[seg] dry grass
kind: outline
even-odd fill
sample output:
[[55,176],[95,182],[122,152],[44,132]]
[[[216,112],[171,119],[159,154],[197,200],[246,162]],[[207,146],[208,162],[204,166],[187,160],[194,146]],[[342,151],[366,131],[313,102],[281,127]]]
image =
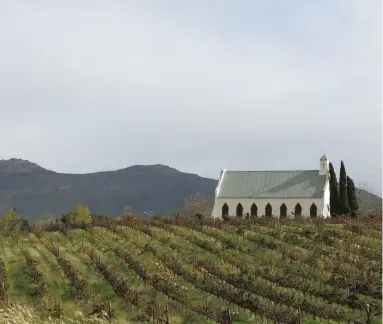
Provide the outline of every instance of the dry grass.
[[109,324],[110,322],[106,320],[94,317],[86,317],[83,313],[78,311],[74,311],[74,318],[64,318],[59,320],[49,318],[48,320],[43,320],[37,315],[33,309],[25,306],[19,305],[12,305],[8,307],[0,309],[0,324],[65,324]]

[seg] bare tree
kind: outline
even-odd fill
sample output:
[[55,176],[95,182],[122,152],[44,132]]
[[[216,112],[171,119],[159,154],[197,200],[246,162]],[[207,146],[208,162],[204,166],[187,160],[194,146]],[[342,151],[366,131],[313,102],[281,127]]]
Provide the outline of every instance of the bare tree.
[[197,194],[189,196],[187,196],[184,200],[184,205],[181,210],[181,214],[185,216],[194,216],[198,214],[201,215],[205,216],[209,216],[211,213],[213,206],[214,202],[213,199],[201,196],[198,192]]

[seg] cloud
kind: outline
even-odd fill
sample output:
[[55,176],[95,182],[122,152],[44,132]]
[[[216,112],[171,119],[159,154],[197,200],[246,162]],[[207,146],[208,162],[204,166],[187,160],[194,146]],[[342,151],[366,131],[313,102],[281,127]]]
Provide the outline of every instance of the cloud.
[[343,158],[351,176],[357,180],[369,182],[377,192],[381,192],[381,120],[382,67],[381,3],[377,1],[364,2],[347,0],[312,2],[297,0],[282,4],[278,1],[183,1],[147,2],[125,1],[9,1],[3,2],[0,17],[0,110],[2,122],[0,141],[4,157],[22,157],[57,171],[68,172],[86,172],[124,167],[133,164],[162,163],[210,177],[217,177],[222,167],[259,169],[282,168],[316,168],[323,151],[337,164]]

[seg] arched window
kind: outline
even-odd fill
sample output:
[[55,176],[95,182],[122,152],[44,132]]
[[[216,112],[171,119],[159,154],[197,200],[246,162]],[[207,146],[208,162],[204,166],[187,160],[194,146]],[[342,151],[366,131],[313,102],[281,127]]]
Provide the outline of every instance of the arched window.
[[267,217],[271,217],[272,215],[272,205],[271,207],[270,203],[268,203],[265,208],[265,216]]
[[224,203],[224,205],[222,207],[222,216],[228,216],[229,214],[229,208],[227,204],[228,203]]
[[238,204],[236,208],[236,216],[238,217],[242,217],[243,215],[243,208],[241,204],[242,203],[238,203]]
[[251,206],[251,216],[252,218],[257,217],[257,211],[258,209],[255,203],[254,202]]
[[313,203],[310,208],[310,217],[317,217],[317,205],[316,207],[315,203]]
[[287,208],[285,204],[283,202],[282,205],[280,207],[280,217],[287,217]]
[[300,204],[298,202],[295,207],[294,214],[295,212],[295,217],[301,217],[302,215],[302,208]]

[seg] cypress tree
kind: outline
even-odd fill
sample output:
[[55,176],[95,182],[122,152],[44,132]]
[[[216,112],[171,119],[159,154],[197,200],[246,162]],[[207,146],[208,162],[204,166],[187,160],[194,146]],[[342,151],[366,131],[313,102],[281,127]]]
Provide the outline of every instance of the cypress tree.
[[333,217],[338,214],[339,214],[339,202],[338,183],[337,178],[332,164],[330,161],[329,166],[329,172],[330,180],[329,178],[330,194],[330,206],[331,216]]
[[347,179],[346,170],[343,161],[341,161],[340,173],[339,182],[339,205],[340,213],[344,215],[348,215],[349,213],[348,201],[347,190]]
[[348,204],[350,211],[350,215],[354,217],[355,217],[359,208],[359,204],[356,190],[354,182],[348,175],[347,177],[347,188]]

